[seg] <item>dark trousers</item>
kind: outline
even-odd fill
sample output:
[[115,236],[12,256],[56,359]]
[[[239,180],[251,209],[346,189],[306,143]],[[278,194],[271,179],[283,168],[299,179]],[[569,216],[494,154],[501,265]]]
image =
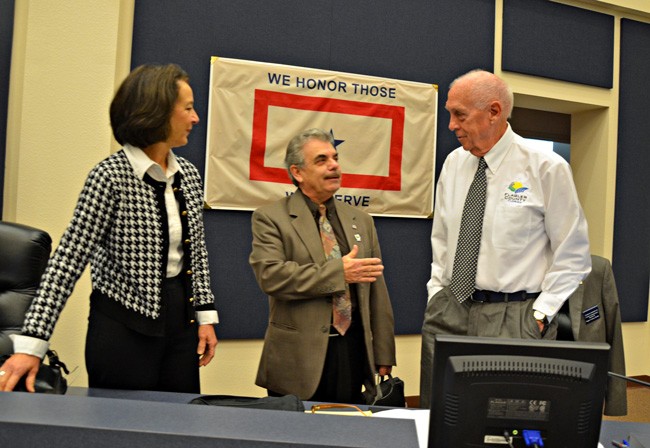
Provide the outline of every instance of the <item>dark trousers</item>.
[[[367,371],[367,359],[364,342],[363,329],[360,323],[356,325],[354,321],[344,336],[336,335],[330,336],[322,375],[316,391],[308,400],[321,402],[354,404],[363,403],[361,391]],[[282,396],[283,394],[267,389],[268,396]]]
[[185,311],[185,295],[182,281],[177,277],[163,281],[162,296],[163,313],[161,317],[165,324],[164,336],[159,337],[144,335],[133,330],[100,312],[95,311],[90,314],[86,342],[85,357],[90,387],[101,388],[199,393],[200,387],[197,349],[198,343],[198,325],[188,323]]
[[316,391],[309,400],[323,402],[348,403],[348,404],[363,403],[361,392],[364,378],[367,368],[367,358],[365,348],[362,324],[353,321],[353,323],[344,336],[337,335],[330,337],[322,376]]

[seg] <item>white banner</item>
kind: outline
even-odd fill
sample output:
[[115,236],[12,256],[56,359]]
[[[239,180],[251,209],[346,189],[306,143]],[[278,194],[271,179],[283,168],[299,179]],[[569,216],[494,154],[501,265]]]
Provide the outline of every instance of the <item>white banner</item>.
[[342,187],[334,197],[373,214],[409,217],[431,217],[433,200],[437,99],[436,85],[281,65],[213,57],[211,63],[205,183],[206,204],[211,208],[250,210],[278,199],[295,191],[284,165],[286,146],[292,137],[309,128],[320,128],[333,133],[342,173]]

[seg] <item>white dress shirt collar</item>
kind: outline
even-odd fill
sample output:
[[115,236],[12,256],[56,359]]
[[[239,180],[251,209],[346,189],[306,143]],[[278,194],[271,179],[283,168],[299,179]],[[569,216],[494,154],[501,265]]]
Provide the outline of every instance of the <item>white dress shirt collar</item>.
[[489,169],[492,173],[496,172],[503,161],[506,157],[512,147],[511,145],[515,135],[508,122],[506,131],[496,144],[487,153],[484,157]]
[[139,178],[143,178],[145,174],[149,174],[154,179],[161,182],[167,182],[168,178],[173,177],[177,172],[181,172],[180,166],[173,151],[170,151],[167,160],[168,165],[167,172],[163,173],[162,167],[147,156],[147,154],[141,149],[126,143],[123,148],[123,149],[136,174]]

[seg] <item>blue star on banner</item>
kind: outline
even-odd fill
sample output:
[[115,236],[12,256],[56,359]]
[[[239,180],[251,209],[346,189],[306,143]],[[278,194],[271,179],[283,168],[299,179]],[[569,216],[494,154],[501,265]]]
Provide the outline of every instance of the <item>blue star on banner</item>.
[[335,150],[338,146],[339,145],[346,141],[344,140],[337,140],[334,136],[334,134],[333,129],[330,129],[330,133],[334,141],[334,144]]

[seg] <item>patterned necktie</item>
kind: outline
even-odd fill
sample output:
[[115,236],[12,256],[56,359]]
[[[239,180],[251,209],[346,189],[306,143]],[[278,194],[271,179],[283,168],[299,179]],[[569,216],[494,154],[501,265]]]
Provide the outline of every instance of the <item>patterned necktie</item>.
[[468,192],[463,210],[458,241],[454,261],[450,289],[461,304],[475,291],[475,286],[478,256],[482,232],[487,186],[486,172],[487,164],[482,156],[479,160],[478,168]]
[[[333,327],[343,336],[350,326],[351,322],[351,300],[346,286],[346,291],[333,294]],[[328,260],[335,258],[341,258],[342,254],[331,225],[326,216],[326,208],[322,203],[319,207],[320,218],[319,223],[320,233],[325,255]]]

